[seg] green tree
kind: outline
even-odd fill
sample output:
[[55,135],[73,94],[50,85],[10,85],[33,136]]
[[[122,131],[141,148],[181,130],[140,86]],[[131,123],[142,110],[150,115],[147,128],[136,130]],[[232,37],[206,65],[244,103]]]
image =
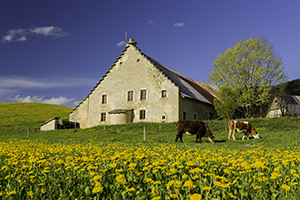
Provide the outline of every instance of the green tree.
[[[216,109],[218,112],[218,107],[221,107],[220,103],[226,104],[230,104],[230,108],[242,107],[246,117],[251,118],[256,108],[267,105],[270,99],[271,95],[270,91],[272,86],[277,85],[286,81],[287,77],[284,71],[284,66],[280,57],[275,56],[273,48],[264,37],[251,38],[245,40],[241,40],[232,48],[228,48],[224,53],[220,53],[214,61],[213,64],[213,69],[209,76],[209,81],[215,84],[219,88],[219,92],[217,94]],[[232,92],[228,92],[231,88]],[[231,99],[230,103],[227,99]]]
[[214,99],[214,106],[220,118],[230,119],[234,114],[235,110],[237,107],[239,99],[234,97],[239,95],[237,90],[231,89],[233,88],[229,88],[221,87],[216,93],[217,98]]

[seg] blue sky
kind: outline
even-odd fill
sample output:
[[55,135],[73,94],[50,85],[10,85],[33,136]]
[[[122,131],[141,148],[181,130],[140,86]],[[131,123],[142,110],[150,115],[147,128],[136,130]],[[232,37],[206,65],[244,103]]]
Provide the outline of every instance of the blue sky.
[[273,0],[190,0],[186,1],[168,0],[113,0],[109,1],[95,0],[1,0],[0,5],[0,103],[7,102],[39,102],[60,104],[73,107],[88,95],[93,88],[124,50],[125,31],[128,39],[132,38],[137,41],[137,45],[144,53],[165,65],[195,80],[208,82],[208,75],[212,70],[212,63],[219,53],[234,45],[240,40],[252,37],[264,36],[274,48],[276,55],[282,58],[289,81],[300,78],[300,1],[296,0],[283,1]]

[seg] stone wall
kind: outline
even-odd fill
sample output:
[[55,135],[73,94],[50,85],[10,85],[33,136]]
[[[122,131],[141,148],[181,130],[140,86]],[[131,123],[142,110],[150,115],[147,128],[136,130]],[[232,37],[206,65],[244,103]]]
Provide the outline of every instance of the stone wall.
[[[114,118],[109,113],[110,111],[118,109],[133,109],[132,114],[132,122],[146,121],[151,122],[159,122],[163,121],[168,122],[173,122],[178,120],[179,115],[178,111],[179,99],[179,88],[166,77],[162,72],[143,56],[135,46],[130,46],[121,57],[117,60],[115,64],[105,76],[98,86],[92,91],[88,98],[81,103],[70,115],[70,121],[75,121],[80,123],[81,128],[85,128],[105,124],[115,124]],[[146,100],[140,100],[141,90],[146,90]],[[127,99],[129,90],[133,92],[133,101],[128,101]],[[140,120],[140,111],[145,110],[145,119]],[[101,113],[106,113],[106,122],[101,122]],[[107,98],[107,103],[102,103],[102,98],[105,94]],[[162,99],[162,90],[166,91],[167,96]]]
[[179,117],[180,119],[184,119],[184,112],[185,114],[185,119],[188,120],[194,121],[195,120],[208,120],[217,118],[217,114],[215,110],[214,109],[213,105],[212,105],[195,100],[188,98],[186,98],[180,97],[180,104],[179,113],[180,113]]

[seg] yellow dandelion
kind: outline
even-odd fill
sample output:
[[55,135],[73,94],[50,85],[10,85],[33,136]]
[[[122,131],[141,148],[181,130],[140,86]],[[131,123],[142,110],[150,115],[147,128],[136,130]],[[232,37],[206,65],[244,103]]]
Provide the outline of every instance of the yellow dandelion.
[[158,196],[159,194],[158,190],[154,187],[152,187],[151,192],[152,194]]
[[96,175],[96,177],[95,175],[93,179],[96,180],[103,178],[102,177],[102,175]]
[[193,177],[191,178],[194,179],[194,180],[200,178],[198,177],[200,176],[196,175]]
[[183,174],[182,177],[184,179],[188,177],[188,175],[187,174]]
[[42,188],[41,190],[42,194],[45,194],[46,193],[46,189]]
[[166,172],[167,177],[168,176],[172,175],[172,172],[168,171],[169,172]]
[[295,173],[291,175],[293,175],[293,176],[299,179],[300,177],[298,176],[300,175]]
[[192,181],[191,180],[187,180],[184,184],[183,186],[189,188],[190,189],[194,186]]
[[177,199],[178,198],[177,194],[170,194],[168,198],[166,199]]
[[98,186],[98,187],[93,188],[92,193],[99,193],[103,191],[103,187],[102,186]]
[[154,181],[150,178],[147,178],[143,181],[147,182],[151,182]]
[[7,192],[8,197],[9,196],[12,196],[16,194],[16,191],[14,189],[13,191]]
[[34,192],[30,191],[26,193],[31,197],[32,199],[33,197],[33,193]]
[[150,167],[143,167],[142,171],[147,171],[149,168]]
[[280,187],[287,192],[290,188],[290,186],[284,184]]
[[115,163],[113,163],[109,165],[113,168],[114,168],[118,165]]
[[152,184],[156,185],[160,185],[162,183],[160,181],[156,181]]
[[161,198],[162,197],[158,196],[151,199],[152,200],[160,200]]
[[180,181],[176,181],[175,180],[174,185],[176,188],[180,188],[182,184],[182,182]]
[[185,164],[188,166],[194,166],[195,164],[196,163],[192,161],[189,161]]
[[167,185],[167,190],[170,190],[170,188],[174,183],[176,181],[172,180],[168,182]]
[[126,186],[126,190],[129,192],[131,192],[135,191],[135,188],[134,187],[128,188]]
[[190,196],[190,198],[192,200],[201,200],[202,198],[202,196],[200,194],[196,193]]
[[7,175],[6,177],[5,175],[5,180],[11,177],[9,176],[11,175]]
[[209,190],[213,189],[211,188],[213,187],[206,186],[202,188],[204,191]]
[[130,163],[129,166],[130,168],[134,168],[138,165],[135,163]]
[[171,167],[170,172],[175,173],[177,172],[177,169],[173,168],[172,169]]
[[127,180],[123,179],[123,175],[120,175],[116,177],[116,181],[119,183],[124,185],[125,183],[126,185],[126,181]]

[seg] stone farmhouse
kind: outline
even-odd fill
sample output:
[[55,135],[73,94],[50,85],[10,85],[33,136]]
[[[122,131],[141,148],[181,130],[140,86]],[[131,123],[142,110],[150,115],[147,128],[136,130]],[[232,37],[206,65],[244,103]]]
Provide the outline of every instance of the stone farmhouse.
[[73,110],[69,116],[70,122],[79,122],[81,128],[85,128],[107,124],[121,124],[131,122],[174,122],[180,119],[193,120],[204,120],[217,118],[217,114],[212,103],[215,97],[215,90],[211,85],[201,82],[195,81],[163,65],[145,54],[135,45],[138,43],[131,39],[126,44],[126,48],[120,55],[108,71],[92,90]]
[[291,116],[299,116],[300,114],[300,96],[294,95],[280,95],[282,96],[275,95],[275,96],[269,108],[268,112],[266,116],[268,118],[279,117],[288,115]]

